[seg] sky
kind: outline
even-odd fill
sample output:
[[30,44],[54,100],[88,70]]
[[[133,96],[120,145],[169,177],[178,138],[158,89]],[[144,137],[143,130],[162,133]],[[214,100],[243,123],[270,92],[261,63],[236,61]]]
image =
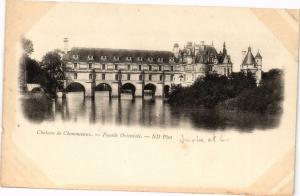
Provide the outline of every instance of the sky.
[[225,40],[228,52],[231,56],[234,71],[239,71],[240,66],[242,59],[242,51],[251,46],[254,56],[259,50],[263,58],[263,70],[266,71],[272,68],[283,68],[290,63],[287,59],[291,59],[291,56],[281,43],[249,9],[233,8],[185,6],[157,6],[97,4],[85,4],[79,3],[73,4],[61,3],[48,11],[24,36],[33,41],[35,51],[31,56],[39,61],[46,52],[57,48],[64,49],[63,38],[69,37],[69,50],[72,47],[91,47],[100,48],[162,50],[171,51],[174,43],[179,43],[181,49],[187,41],[198,43],[203,40],[207,45],[213,43],[217,50],[222,50],[222,45]]

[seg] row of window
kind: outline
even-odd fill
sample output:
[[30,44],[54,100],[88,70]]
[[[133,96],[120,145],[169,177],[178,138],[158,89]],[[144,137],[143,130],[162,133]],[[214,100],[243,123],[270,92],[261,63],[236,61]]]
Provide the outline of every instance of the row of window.
[[[104,80],[106,79],[106,74],[103,73],[101,76],[101,79]],[[89,74],[89,80],[93,80],[93,74]],[[115,80],[119,80],[119,74],[115,74]],[[131,80],[131,75],[129,74],[127,74],[127,80]],[[152,81],[152,75],[151,74],[149,75],[148,76],[149,81]],[[139,76],[139,80],[143,80],[143,75],[140,74]],[[77,73],[74,73],[74,79],[77,79],[78,76]],[[163,79],[163,75],[160,75],[159,80],[162,81]],[[170,75],[171,79],[172,82],[174,78],[174,75]]]
[[[118,64],[114,64],[114,69],[117,70],[118,70],[119,66]],[[89,63],[88,66],[89,69],[92,69],[93,68],[92,63]],[[106,64],[102,64],[102,70],[105,70],[106,68]],[[76,63],[74,63],[74,69],[77,69],[78,68],[78,64]],[[160,64],[158,67],[159,72],[160,71],[162,71],[162,67]],[[142,65],[139,65],[138,68],[140,72],[142,69]],[[131,64],[127,65],[127,69],[129,70],[131,69],[131,65],[129,65]],[[148,67],[150,72],[152,69],[152,65],[149,65]],[[174,71],[174,66],[171,66],[171,71]]]
[[[149,62],[153,62],[154,58],[152,57],[142,58],[144,57],[136,57],[137,61],[143,61],[144,59],[148,61]],[[124,60],[128,61],[132,61],[133,59],[134,58],[129,56],[124,58],[126,59]],[[106,56],[100,56],[100,59],[105,61],[106,60],[109,58]],[[79,55],[74,54],[72,58],[76,60],[79,59]],[[90,60],[94,60],[94,57],[92,55],[88,55],[87,59]],[[120,57],[118,56],[114,56],[113,59],[115,61],[119,61],[120,59]],[[157,62],[163,62],[164,59],[162,57],[158,57],[160,58],[157,58]],[[174,57],[170,57],[169,60],[169,61],[174,62]]]

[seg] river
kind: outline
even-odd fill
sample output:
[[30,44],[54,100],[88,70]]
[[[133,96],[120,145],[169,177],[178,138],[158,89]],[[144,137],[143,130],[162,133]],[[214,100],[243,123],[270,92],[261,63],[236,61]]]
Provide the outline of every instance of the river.
[[66,99],[58,99],[54,101],[41,96],[29,96],[22,99],[24,115],[28,119],[33,122],[40,123],[46,121],[56,121],[71,122],[75,123],[84,122],[95,124],[107,125],[112,124],[126,126],[137,125],[142,126],[166,128],[171,127],[178,129],[186,129],[190,128],[202,130],[221,130],[234,129],[247,132],[257,129],[262,129],[266,130],[278,126],[280,119],[280,115],[261,114],[249,112],[242,112],[228,111],[190,107],[171,107],[168,103],[163,102],[161,98],[156,98],[152,101],[150,97],[146,97],[145,99],[137,98],[133,101],[130,95],[122,95],[122,99],[113,98],[110,100],[107,93],[103,92],[97,92],[94,101],[89,98],[84,98],[83,93],[79,92],[73,92],[68,94]]

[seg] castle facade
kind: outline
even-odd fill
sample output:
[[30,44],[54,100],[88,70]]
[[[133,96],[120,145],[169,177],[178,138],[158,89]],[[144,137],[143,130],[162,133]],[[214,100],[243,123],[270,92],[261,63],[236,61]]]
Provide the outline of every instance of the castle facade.
[[207,46],[204,42],[198,43],[187,42],[181,49],[177,43],[175,43],[172,51],[133,50],[121,49],[85,48],[74,47],[69,52],[67,49],[63,58],[65,62],[65,89],[68,90],[77,85],[81,87],[87,97],[93,97],[96,90],[105,90],[109,91],[111,97],[121,97],[122,93],[130,92],[134,96],[143,96],[150,93],[153,96],[164,96],[168,94],[172,85],[180,84],[183,86],[191,85],[196,79],[203,77],[209,73],[217,73],[215,74],[230,76],[232,69],[232,64],[230,56],[227,51],[225,42],[221,51],[219,53],[212,44]]

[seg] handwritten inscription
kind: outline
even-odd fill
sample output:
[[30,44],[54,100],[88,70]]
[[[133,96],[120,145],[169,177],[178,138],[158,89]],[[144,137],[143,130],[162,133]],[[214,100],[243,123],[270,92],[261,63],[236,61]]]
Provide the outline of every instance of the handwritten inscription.
[[216,135],[215,133],[210,136],[205,136],[207,137],[201,136],[203,137],[196,135],[198,136],[191,137],[187,137],[183,134],[181,134],[181,136],[179,140],[181,144],[188,143],[217,143],[228,142],[229,140],[230,139],[226,138],[221,134],[222,135]]

